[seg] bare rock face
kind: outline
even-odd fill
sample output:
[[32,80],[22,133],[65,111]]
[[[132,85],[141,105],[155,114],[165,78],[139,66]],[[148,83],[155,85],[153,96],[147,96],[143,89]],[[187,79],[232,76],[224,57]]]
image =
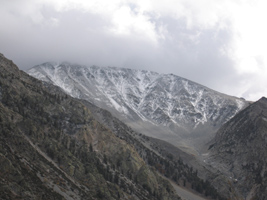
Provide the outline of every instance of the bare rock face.
[[233,117],[234,115],[247,106],[247,102],[243,99],[229,96],[219,93],[208,88],[183,78],[171,74],[167,75],[148,71],[116,68],[107,67],[103,68],[94,66],[90,67],[69,64],[69,63],[46,63],[33,67],[27,72],[31,75],[41,80],[51,83],[60,87],[66,92],[74,97],[84,99],[100,107],[108,110],[114,115],[137,131],[141,132],[149,136],[158,138],[170,142],[176,146],[190,148],[197,150],[212,138],[219,127]]
[[267,150],[266,152],[267,144],[267,99],[263,97],[239,113],[222,127],[217,133],[215,138],[210,147],[208,159],[206,157],[206,162],[210,164],[213,168],[217,169],[229,179],[229,182],[234,190],[236,190],[236,194],[243,199],[254,199],[261,200],[266,199],[267,193]]

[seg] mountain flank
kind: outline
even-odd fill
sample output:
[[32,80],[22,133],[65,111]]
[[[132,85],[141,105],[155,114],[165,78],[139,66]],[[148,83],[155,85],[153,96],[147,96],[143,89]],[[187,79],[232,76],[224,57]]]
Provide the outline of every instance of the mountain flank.
[[[146,162],[148,164],[157,170],[158,172],[178,185],[182,186],[193,193],[197,193],[202,194],[202,197],[214,199],[224,199],[225,195],[222,193],[218,193],[212,184],[212,180],[216,175],[209,170],[202,167],[198,161],[195,156],[187,154],[178,148],[171,144],[161,140],[155,138],[149,137],[140,133],[136,132],[128,126],[123,123],[119,120],[111,115],[111,113],[106,110],[99,108],[87,101],[83,101],[86,106],[93,112],[96,119],[110,129],[120,138],[124,140],[129,144],[133,145],[139,154]],[[227,184],[226,182],[221,184]]]
[[180,199],[171,184],[162,175],[191,190],[200,193],[210,199],[224,199],[212,186],[207,180],[200,179],[194,169],[183,162],[180,156],[175,157],[147,136],[137,133],[106,111],[88,102],[73,98],[66,94],[58,87],[40,81],[19,70],[15,64],[0,54],[0,175],[0,199],[136,199],[151,199],[176,200]]
[[267,150],[266,152],[267,144],[267,99],[263,96],[261,99],[247,107],[228,122],[218,131],[215,138],[211,143],[208,153],[206,156],[206,162],[214,168],[218,170],[229,179],[229,182],[236,191],[236,196],[232,196],[233,200],[237,196],[241,199],[251,200],[253,199],[262,200],[266,199],[267,193],[267,158]]
[[0,199],[164,199],[175,200],[179,199],[170,183],[157,174],[156,170],[146,164],[134,147],[118,137],[110,130],[96,120],[88,108],[79,100],[72,98],[53,86],[45,84],[21,71],[17,67],[13,62],[7,59],[1,54],[0,59],[0,174]]

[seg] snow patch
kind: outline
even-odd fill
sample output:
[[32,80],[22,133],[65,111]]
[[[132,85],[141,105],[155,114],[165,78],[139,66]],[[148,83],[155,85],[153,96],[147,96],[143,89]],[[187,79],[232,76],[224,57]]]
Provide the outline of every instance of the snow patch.
[[112,98],[109,99],[114,108],[120,112],[125,113],[125,109],[121,106]]

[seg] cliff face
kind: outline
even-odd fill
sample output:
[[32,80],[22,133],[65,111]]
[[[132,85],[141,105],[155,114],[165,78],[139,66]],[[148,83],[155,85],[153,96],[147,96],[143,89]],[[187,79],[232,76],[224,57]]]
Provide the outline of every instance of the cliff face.
[[258,101],[249,106],[238,114],[221,128],[217,133],[214,141],[209,150],[209,157],[206,161],[227,176],[239,195],[245,199],[258,199],[256,200],[266,199],[267,193],[267,150],[266,152],[267,144],[267,99],[264,97]]
[[44,84],[19,70],[13,62],[0,55],[0,164],[0,199],[7,199],[167,199],[179,199],[170,184],[157,175],[155,171],[147,165],[137,152],[134,147],[118,137],[110,130],[94,119],[94,115],[82,102],[69,96],[52,86]]

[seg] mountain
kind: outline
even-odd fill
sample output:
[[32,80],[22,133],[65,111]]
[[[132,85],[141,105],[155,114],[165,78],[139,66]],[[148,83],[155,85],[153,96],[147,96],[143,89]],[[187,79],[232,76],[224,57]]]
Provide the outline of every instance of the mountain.
[[[160,173],[177,184],[186,187],[187,190],[199,195],[213,199],[223,200],[227,198],[224,193],[220,193],[214,188],[212,184],[212,180],[216,175],[216,174],[201,166],[194,156],[186,153],[182,151],[178,148],[168,143],[161,140],[146,136],[140,133],[136,132],[115,117],[109,112],[96,106],[85,100],[83,102],[90,110],[94,115],[96,119],[111,130],[120,138],[124,140],[129,144],[133,145],[139,154],[146,162],[148,164],[154,168]],[[188,199],[188,196],[180,196],[186,199]],[[192,197],[188,200],[196,199]]]
[[[19,70],[15,64],[0,54],[0,179],[0,199],[95,199],[148,199],[180,200],[174,189],[170,183],[159,175],[155,168],[148,165],[145,159],[145,155],[141,156],[133,145],[122,139],[111,130],[97,120],[89,108],[80,100],[71,97],[63,92],[59,88],[40,81]],[[142,149],[143,153],[150,150]]]
[[172,74],[160,74],[148,71],[108,67],[103,68],[94,66],[89,67],[66,63],[44,63],[28,70],[29,74],[39,79],[58,86],[70,95],[77,98],[84,99],[100,107],[108,110],[114,115],[137,131],[145,134],[149,136],[164,140],[189,152],[201,149],[202,145],[209,141],[220,126],[237,114],[241,110],[247,106],[247,102],[243,99],[225,95],[188,80]]
[[[225,124],[217,133],[209,148],[208,154],[206,154],[205,162],[217,170],[218,170],[229,179],[229,185],[236,190],[236,196],[240,197],[239,199],[253,200],[251,199],[264,200],[267,196],[267,153],[266,149],[267,145],[267,99],[263,97],[239,113]],[[234,199],[235,195],[231,197]]]

